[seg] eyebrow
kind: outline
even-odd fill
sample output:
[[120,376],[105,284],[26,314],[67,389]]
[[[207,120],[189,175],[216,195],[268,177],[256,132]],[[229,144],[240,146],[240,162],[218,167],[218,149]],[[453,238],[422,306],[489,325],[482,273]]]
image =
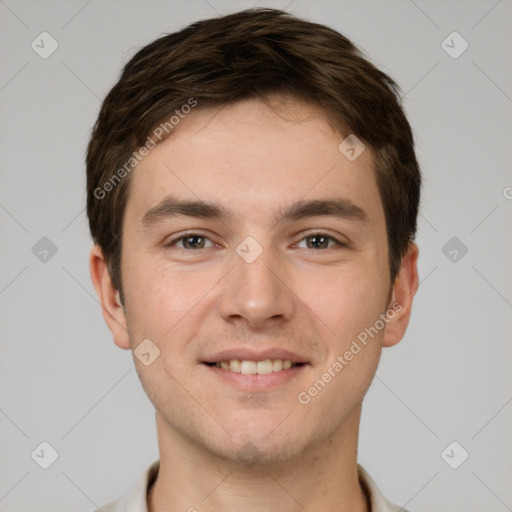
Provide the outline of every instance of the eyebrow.
[[[199,200],[183,200],[168,196],[157,205],[145,212],[140,225],[146,230],[159,223],[176,216],[184,216],[225,221],[234,219],[236,215],[231,211],[218,203]],[[366,212],[347,198],[336,198],[332,199],[300,200],[281,210],[275,216],[276,222],[295,221],[311,217],[322,216],[327,216],[362,222],[368,222],[368,216]]]
[[363,209],[355,204],[350,200],[346,198],[334,198],[336,199],[298,201],[280,212],[276,217],[276,221],[299,220],[306,218],[318,216],[328,216],[363,222],[368,222],[368,215]]
[[228,220],[232,218],[233,214],[221,205],[216,203],[199,200],[182,200],[171,197],[166,197],[157,205],[146,212],[142,219],[141,224],[144,229],[148,229],[157,223],[176,216],[185,216],[199,218],[207,218],[223,220]]

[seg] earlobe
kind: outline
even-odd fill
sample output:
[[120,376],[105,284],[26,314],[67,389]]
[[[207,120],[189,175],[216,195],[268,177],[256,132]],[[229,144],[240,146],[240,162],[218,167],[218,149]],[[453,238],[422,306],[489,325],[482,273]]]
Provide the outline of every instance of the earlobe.
[[112,333],[116,345],[124,349],[131,349],[130,344],[125,313],[120,298],[120,293],[114,286],[105,260],[100,247],[94,244],[90,252],[90,262],[89,262],[91,278],[102,308],[103,316],[107,325]]
[[417,261],[419,250],[415,243],[410,243],[407,253],[402,259],[400,270],[394,282],[390,302],[388,305],[388,316],[390,319],[386,327],[382,343],[382,347],[389,347],[395,345],[402,339],[406,331],[410,318],[413,300],[415,294],[418,286],[418,280]]

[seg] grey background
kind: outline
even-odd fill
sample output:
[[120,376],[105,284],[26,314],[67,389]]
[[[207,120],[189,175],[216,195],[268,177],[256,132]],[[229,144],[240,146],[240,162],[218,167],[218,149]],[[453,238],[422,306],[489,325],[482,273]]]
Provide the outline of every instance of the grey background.
[[[88,254],[91,244],[86,225],[84,151],[102,99],[115,82],[124,63],[145,43],[196,20],[257,5],[277,7],[338,29],[366,51],[374,63],[393,76],[402,87],[424,177],[424,195],[417,240],[421,249],[419,266],[421,280],[408,333],[399,345],[386,351],[365,403],[360,442],[360,460],[390,500],[415,512],[512,511],[512,385],[510,332],[512,325],[512,262],[511,198],[512,73],[510,68],[512,1],[464,1],[271,1],[267,2],[214,0],[166,1],[43,1],[0,0],[0,127],[1,155],[0,222],[2,238],[0,257],[0,511],[88,511],[128,492],[147,465],[158,458],[153,409],[138,382],[130,353],[116,348],[104,323],[88,271]],[[51,56],[43,60],[30,46],[42,31],[48,31],[60,46]],[[455,30],[469,43],[469,48],[455,60],[444,51],[440,43]],[[30,456],[43,440],[58,451],[58,459],[45,471]],[[440,454],[454,440],[470,454],[458,469],[450,468]],[[51,240],[58,250],[43,263],[31,250],[43,236]],[[454,263],[441,250],[455,236],[469,249]],[[449,452],[451,462],[459,460],[461,448]]]

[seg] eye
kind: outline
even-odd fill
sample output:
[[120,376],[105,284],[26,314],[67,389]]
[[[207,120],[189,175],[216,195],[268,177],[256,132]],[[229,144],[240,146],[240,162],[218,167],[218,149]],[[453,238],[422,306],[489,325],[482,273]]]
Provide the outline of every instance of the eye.
[[299,242],[298,247],[304,247],[303,242],[306,244],[305,248],[312,249],[325,249],[330,248],[334,246],[347,246],[334,238],[325,234],[319,233],[315,233],[304,238]]
[[182,249],[192,249],[190,250],[207,248],[213,246],[213,242],[208,238],[202,235],[194,233],[190,233],[170,241],[164,246],[169,247],[175,246]]

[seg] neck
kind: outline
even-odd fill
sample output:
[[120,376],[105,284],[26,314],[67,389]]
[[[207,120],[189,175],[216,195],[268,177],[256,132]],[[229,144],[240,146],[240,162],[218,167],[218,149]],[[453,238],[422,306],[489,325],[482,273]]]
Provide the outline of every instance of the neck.
[[357,447],[360,410],[358,410],[326,441],[286,461],[265,465],[244,466],[237,462],[225,459],[205,449],[169,426],[158,413],[156,414],[158,438],[160,453],[160,466],[157,478],[150,490],[147,499],[149,512],[201,511],[210,512],[221,510],[225,512],[276,510],[287,512],[304,511],[314,512],[327,510],[341,512],[367,512],[369,508],[366,497],[359,483],[357,472]]

